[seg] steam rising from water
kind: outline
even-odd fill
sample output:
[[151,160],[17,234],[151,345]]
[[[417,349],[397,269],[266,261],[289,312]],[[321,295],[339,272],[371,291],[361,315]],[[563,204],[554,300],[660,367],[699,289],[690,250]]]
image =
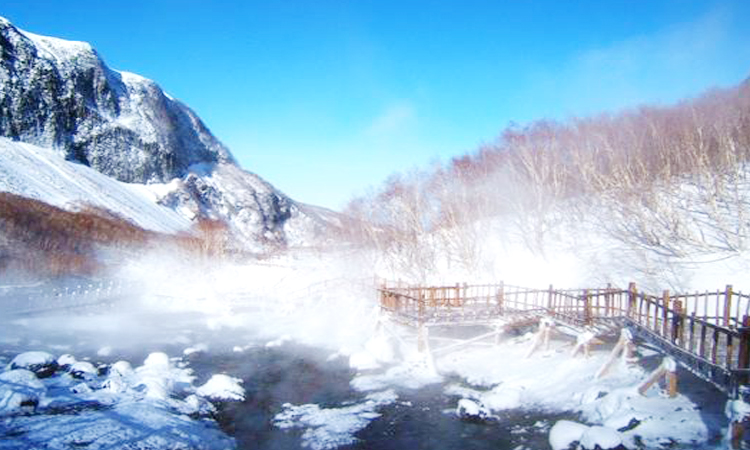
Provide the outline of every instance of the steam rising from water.
[[[371,280],[357,276],[352,264],[315,256],[296,255],[260,262],[239,263],[186,260],[175,254],[156,252],[128,261],[116,276],[120,287],[118,291],[85,308],[59,308],[21,316],[5,315],[8,322],[1,340],[56,350],[71,351],[83,348],[91,352],[109,353],[163,351],[171,353],[198,348],[237,350],[284,338],[349,354],[366,340],[376,318],[374,292]],[[40,285],[30,289],[41,295],[48,286]],[[54,303],[64,306],[64,300]]]

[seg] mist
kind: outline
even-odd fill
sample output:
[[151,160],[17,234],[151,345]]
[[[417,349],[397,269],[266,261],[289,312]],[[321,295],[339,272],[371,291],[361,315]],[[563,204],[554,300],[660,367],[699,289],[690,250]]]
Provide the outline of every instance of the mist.
[[[20,314],[5,305],[2,339],[7,343],[56,352],[78,352],[106,357],[163,350],[174,356],[199,350],[240,351],[251,346],[276,345],[288,341],[329,349],[333,353],[350,354],[369,337],[366,330],[373,328],[377,315],[372,279],[365,279],[355,265],[335,258],[301,254],[241,263],[211,258],[188,258],[178,252],[159,250],[126,259],[106,281],[116,287],[104,293],[98,280],[80,278],[46,283],[28,283],[19,278],[16,284],[6,278],[3,284],[7,296],[23,288],[39,310]],[[65,294],[65,285],[70,293],[80,286],[82,291],[90,291],[81,306],[67,307],[65,297],[45,302],[45,292],[53,288],[61,296],[69,295],[74,306],[77,302],[74,294]]]

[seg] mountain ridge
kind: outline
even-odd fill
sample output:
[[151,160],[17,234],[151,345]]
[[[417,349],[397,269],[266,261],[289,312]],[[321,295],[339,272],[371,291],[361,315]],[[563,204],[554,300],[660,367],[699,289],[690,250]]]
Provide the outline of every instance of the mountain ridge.
[[189,220],[203,218],[225,221],[239,242],[255,251],[289,245],[304,245],[315,238],[327,225],[321,216],[299,205],[260,177],[239,167],[231,153],[210,131],[193,110],[162,90],[156,82],[129,72],[110,69],[92,46],[88,43],[43,36],[16,28],[9,20],[0,18],[0,137],[51,149],[68,161],[88,166],[102,174],[125,183],[168,185],[172,189],[157,189],[161,194],[156,202],[179,213]]

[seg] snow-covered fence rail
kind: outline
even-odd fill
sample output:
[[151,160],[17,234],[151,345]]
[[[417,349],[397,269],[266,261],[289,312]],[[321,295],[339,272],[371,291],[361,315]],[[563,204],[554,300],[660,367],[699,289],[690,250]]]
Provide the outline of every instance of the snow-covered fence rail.
[[625,290],[612,287],[589,289],[561,290],[550,286],[546,289],[533,289],[507,285],[503,283],[476,285],[461,284],[425,287],[383,283],[379,288],[381,309],[391,314],[395,320],[414,327],[482,324],[489,325],[512,316],[540,318],[546,316],[576,327],[587,327],[605,324],[613,324],[630,327],[641,338],[658,347],[725,391],[733,391],[737,384],[750,384],[750,296],[734,291],[730,285],[721,291],[672,295],[668,290],[657,296],[639,291],[633,282]]
[[91,306],[101,306],[111,303],[118,297],[132,290],[133,286],[116,280],[103,280],[101,281],[84,281],[51,287],[42,285],[22,286],[0,286],[0,311],[2,315],[8,317],[51,312]]

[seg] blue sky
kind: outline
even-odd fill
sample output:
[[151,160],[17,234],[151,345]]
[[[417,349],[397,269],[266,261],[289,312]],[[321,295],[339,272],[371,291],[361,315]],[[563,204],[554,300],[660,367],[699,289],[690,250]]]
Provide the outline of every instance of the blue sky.
[[450,159],[493,140],[510,121],[522,124],[541,118],[563,119],[644,104],[667,104],[699,94],[709,87],[733,85],[750,76],[750,1],[641,0],[553,1],[368,1],[296,1],[162,0],[115,2],[72,0],[2,0],[0,14],[27,31],[90,42],[112,68],[134,72],[155,80],[168,92],[194,108],[218,138],[228,146],[245,169],[257,173],[297,200],[339,209],[348,199],[381,182],[391,173]]

